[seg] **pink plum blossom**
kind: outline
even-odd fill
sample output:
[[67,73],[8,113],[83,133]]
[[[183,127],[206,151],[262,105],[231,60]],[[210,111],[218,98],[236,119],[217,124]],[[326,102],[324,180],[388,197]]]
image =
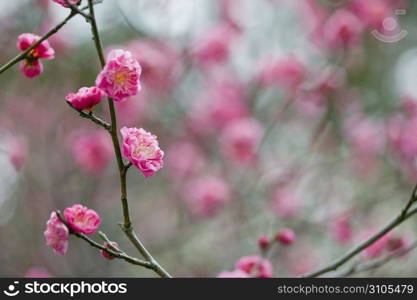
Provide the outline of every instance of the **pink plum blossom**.
[[285,219],[295,217],[299,210],[299,199],[297,195],[296,190],[290,185],[285,185],[279,184],[275,189],[272,194],[271,203],[271,207],[274,213],[278,216]]
[[[390,240],[391,240],[392,234],[391,232],[388,232],[369,246],[362,252],[363,256],[369,259],[373,259],[378,257],[382,255],[387,248]],[[375,230],[370,230],[362,234],[363,238],[368,238],[374,234],[375,234]]]
[[80,132],[73,135],[69,140],[70,145],[74,159],[77,164],[84,171],[90,174],[101,174],[113,157],[113,148],[111,139],[107,133],[101,130],[96,131]]
[[201,97],[201,101],[192,109],[190,123],[192,131],[199,133],[206,133],[214,130],[223,128],[228,124],[236,120],[250,116],[249,115],[249,108],[246,101],[246,94],[244,88],[240,82],[230,79],[226,79],[220,82],[218,81],[210,81],[207,88],[204,91]]
[[272,266],[269,260],[265,259],[260,256],[255,254],[256,255],[245,256],[240,258],[236,263],[236,269],[244,272],[250,275],[260,278],[271,278],[273,274],[272,273]]
[[230,50],[234,35],[234,30],[229,25],[225,24],[218,24],[214,26],[207,29],[199,35],[193,43],[191,50],[192,55],[197,64],[203,67],[211,66],[211,65],[224,62],[229,58]]
[[257,120],[253,119],[241,119],[231,123],[225,128],[221,138],[221,142],[224,155],[229,159],[237,163],[247,164],[256,160],[257,156],[257,149],[262,137],[263,129]]
[[330,225],[330,230],[332,235],[337,242],[341,244],[345,244],[351,241],[353,236],[352,228],[351,223],[351,215],[348,213],[341,213],[336,216],[332,221]]
[[277,59],[272,59],[264,63],[264,65],[258,75],[258,80],[261,85],[265,87],[271,86],[275,86],[286,89],[286,90],[293,91],[299,87],[303,82],[305,78],[306,74],[306,68],[304,64],[300,60],[300,59],[293,55],[279,58]]
[[[37,59],[41,58],[46,59],[52,59],[55,57],[55,53],[54,49],[50,46],[48,41],[46,40],[44,41],[43,41],[37,46],[29,52],[28,56],[32,59]],[[17,48],[22,51],[24,51],[28,48],[30,47],[38,41],[41,37],[37,35],[29,33],[24,33],[18,36]]]
[[363,30],[363,26],[359,19],[352,13],[348,10],[344,9],[339,9],[332,14],[324,25],[322,32],[322,38],[327,47],[331,49],[347,49],[357,45],[360,42]]
[[241,270],[235,270],[231,271],[226,271],[222,272],[216,276],[218,277],[216,278],[250,278],[250,275],[247,273]]
[[142,172],[145,177],[149,177],[155,174],[160,169],[163,167],[163,162],[164,152],[159,147],[157,137],[141,128],[132,128],[122,127],[121,132],[122,136],[123,154],[130,162]]
[[186,186],[186,203],[194,216],[201,218],[208,218],[214,216],[218,212],[220,208],[231,200],[231,193],[228,184],[219,177],[209,176],[207,177],[199,178],[192,181]]
[[348,141],[352,149],[354,157],[354,165],[360,174],[367,174],[375,166],[378,154],[382,152],[384,148],[385,141],[381,125],[377,122],[368,118],[357,117],[353,117],[346,122],[346,133]]
[[[55,57],[55,53],[54,49],[50,46],[48,41],[46,40],[42,42],[28,53],[25,59],[20,62],[19,69],[23,74],[30,78],[37,76],[43,72],[43,66],[39,59],[52,59]],[[24,51],[30,47],[38,41],[42,37],[29,33],[24,33],[18,36],[17,47],[20,51]]]
[[[108,252],[104,250],[100,250],[101,255],[105,258],[109,260],[111,260],[115,258],[116,257],[112,255]],[[114,247],[118,249],[119,247],[119,245],[115,242],[111,242],[111,245]],[[103,247],[111,249],[109,247],[109,243],[105,242],[103,245]]]
[[86,234],[90,234],[95,233],[101,222],[99,215],[93,210],[79,204],[76,204],[71,207],[66,208],[64,211],[64,216],[67,222],[69,227],[75,232],[83,233]]
[[31,78],[35,77],[39,75],[43,72],[43,64],[38,59],[34,60],[30,60],[26,59],[19,63],[19,69],[21,73],[22,73],[29,78]]
[[383,22],[388,18],[393,16],[394,8],[390,5],[389,1],[383,0],[353,0],[349,5],[350,8],[364,24],[370,28],[379,30],[383,29]]
[[67,252],[68,247],[69,231],[66,225],[60,220],[55,212],[51,212],[50,218],[47,222],[47,227],[44,233],[44,236],[47,242],[47,245],[51,247],[54,251],[56,253],[63,255]]
[[289,245],[294,243],[296,238],[295,232],[292,229],[286,228],[279,230],[276,236],[276,240],[282,244],[285,245]]
[[[63,6],[63,7],[67,7],[65,8],[69,7],[67,3],[65,2],[67,1],[61,0],[51,0]],[[82,0],[69,0],[68,2],[71,4],[75,5],[79,3]]]
[[179,179],[188,178],[193,176],[197,174],[205,165],[205,160],[201,151],[196,144],[189,141],[178,141],[170,146],[167,151],[166,156],[168,169],[174,179]]
[[20,171],[23,167],[27,159],[28,153],[28,146],[27,141],[25,138],[21,137],[16,137],[11,140],[9,147],[9,157],[10,161],[17,171]]
[[140,79],[141,71],[141,67],[138,61],[133,57],[131,52],[120,49],[115,49],[110,51],[107,57],[107,63],[96,79],[96,85],[106,93],[111,98],[116,101],[121,101],[131,96],[138,94],[141,89]]
[[79,89],[77,93],[71,93],[66,96],[66,100],[77,110],[92,110],[92,107],[99,103],[105,95],[103,91],[98,88],[94,86],[95,87],[83,87]]
[[270,242],[271,242],[269,237],[265,235],[263,235],[258,238],[258,245],[261,250],[264,250],[268,248],[270,244]]

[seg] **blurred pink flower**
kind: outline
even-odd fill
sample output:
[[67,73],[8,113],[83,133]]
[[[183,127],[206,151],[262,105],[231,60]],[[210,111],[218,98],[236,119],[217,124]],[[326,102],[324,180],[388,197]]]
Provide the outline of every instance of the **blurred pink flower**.
[[254,119],[240,119],[229,124],[222,133],[221,142],[224,155],[229,159],[237,163],[247,164],[255,161],[257,157],[257,149],[262,138],[263,130],[258,121]]
[[241,270],[236,270],[232,271],[225,271],[220,273],[217,277],[218,278],[250,278],[249,274]]
[[[378,257],[382,255],[387,248],[389,242],[392,236],[392,232],[388,232],[380,238],[365,249],[362,252],[365,257],[369,259],[373,259]],[[375,230],[369,230],[362,235],[362,237],[366,239],[375,234]]]
[[236,269],[259,278],[270,278],[273,276],[272,271],[272,266],[269,260],[265,259],[260,256],[255,254],[256,255],[245,256],[240,258],[236,263]]
[[47,245],[51,247],[54,251],[56,253],[63,255],[67,252],[68,247],[69,231],[67,227],[58,217],[55,212],[51,212],[50,218],[47,222],[47,227],[44,232],[44,236],[47,242]]
[[[108,252],[104,250],[100,250],[101,255],[105,258],[109,260],[111,260],[115,258],[116,257],[112,255]],[[119,245],[115,242],[111,242],[111,245],[116,248],[119,249]],[[109,248],[109,243],[105,242],[102,247]]]
[[50,278],[52,277],[50,273],[44,269],[35,267],[36,268],[31,268],[26,272],[25,277],[26,278]]
[[136,59],[133,58],[131,52],[120,49],[115,49],[110,51],[107,57],[107,63],[96,79],[96,85],[106,93],[111,98],[116,101],[121,101],[131,96],[138,94],[141,88],[140,79],[141,71],[141,67]]
[[99,130],[95,131],[79,132],[71,137],[69,141],[71,146],[72,153],[75,161],[80,167],[84,171],[90,174],[95,174],[99,175],[106,167],[113,157],[113,148],[111,140],[109,136],[105,131]]
[[[46,59],[53,59],[55,55],[55,53],[54,49],[50,46],[48,41],[46,40],[45,40],[28,53],[29,58],[32,59],[37,59],[41,58]],[[17,48],[22,51],[24,51],[28,48],[32,46],[34,44],[41,38],[40,36],[29,33],[24,33],[18,36]]]
[[66,100],[77,110],[92,110],[92,107],[99,103],[105,95],[103,91],[98,88],[94,86],[95,87],[83,87],[79,89],[77,93],[71,93],[66,96]]
[[168,149],[166,154],[167,164],[168,169],[174,180],[175,178],[180,180],[194,176],[205,166],[205,160],[201,151],[196,145],[189,141],[180,141],[171,145]]
[[43,72],[43,64],[38,60],[31,60],[25,59],[19,63],[19,69],[21,73],[22,73],[29,78],[31,78],[35,77],[39,75]]
[[239,82],[229,79],[225,79],[220,82],[216,81],[209,82],[209,85],[202,96],[201,102],[196,105],[191,111],[190,124],[193,131],[197,133],[204,133],[211,132],[214,130],[223,128],[231,122],[249,116],[249,109],[246,100],[245,90]]
[[193,180],[186,187],[185,193],[186,195],[186,202],[192,214],[197,217],[204,218],[213,217],[218,212],[220,208],[231,200],[231,194],[230,189],[226,182],[217,177],[212,176],[210,177],[206,177]]
[[327,47],[331,49],[347,49],[357,45],[360,42],[363,30],[363,26],[359,19],[353,14],[348,10],[343,9],[339,9],[332,14],[324,25],[322,32],[322,38]]
[[360,174],[366,174],[375,166],[378,154],[382,153],[384,149],[385,143],[384,135],[382,133],[384,128],[378,123],[368,118],[358,117],[351,117],[346,123],[346,137],[352,149],[354,157],[354,165]]
[[99,215],[93,210],[79,204],[76,204],[71,207],[66,208],[64,211],[64,216],[69,226],[73,231],[86,234],[91,234],[95,233],[101,222]]
[[265,250],[266,249],[270,246],[270,242],[271,242],[269,237],[265,235],[263,235],[258,238],[258,245],[261,250]]
[[350,9],[357,15],[360,20],[370,28],[379,30],[383,29],[383,21],[392,16],[393,16],[394,8],[390,5],[389,1],[383,0],[354,0],[349,3]]
[[288,228],[283,228],[278,231],[276,235],[276,240],[282,244],[285,245],[289,245],[294,243],[296,239],[296,237],[295,233],[292,229]]
[[159,147],[157,137],[141,128],[131,128],[123,127],[121,131],[123,142],[123,155],[136,167],[142,172],[145,177],[149,177],[163,167],[163,160],[164,152]]
[[214,26],[209,28],[204,32],[200,34],[191,47],[191,53],[196,63],[203,67],[211,66],[211,65],[224,62],[228,59],[230,52],[231,44],[233,40],[234,34],[234,30],[227,24],[218,24]]
[[[51,0],[63,6],[64,7],[68,7],[68,4],[63,0]],[[75,5],[79,3],[78,2],[82,1],[80,0],[69,0],[68,2]]]
[[126,46],[140,64],[142,68],[142,77],[141,79],[144,83],[145,89],[150,89],[155,92],[163,92],[169,90],[175,83],[181,69],[179,54],[165,42],[154,39],[141,39],[139,40],[135,40],[131,42]]
[[332,235],[337,242],[341,244],[345,244],[351,241],[353,236],[353,234],[351,226],[351,215],[348,213],[342,213],[338,215],[331,221],[330,228],[330,230]]
[[297,89],[303,82],[305,78],[306,74],[306,68],[304,64],[294,55],[289,55],[291,56],[283,57],[278,59],[267,61],[262,68],[258,75],[258,79],[259,83],[263,86],[276,86],[291,91],[291,92]]
[[393,252],[401,250],[408,246],[412,243],[410,238],[406,236],[393,236],[395,235],[391,236],[387,244],[387,250]]
[[[19,70],[25,75],[30,78],[37,76],[43,72],[43,66],[39,59],[52,59],[55,57],[55,53],[54,49],[50,46],[48,41],[46,39],[29,52],[26,57],[19,65]],[[24,33],[18,36],[17,47],[19,50],[24,51],[30,47],[37,42],[40,38],[40,36],[29,33]]]
[[299,209],[299,200],[295,189],[290,185],[287,186],[280,183],[275,189],[272,195],[271,204],[272,209],[274,213],[278,216],[282,218],[293,218],[298,213]]
[[9,157],[10,161],[17,171],[20,171],[23,167],[27,159],[28,153],[28,146],[27,141],[25,138],[21,137],[16,137],[11,140],[9,147]]

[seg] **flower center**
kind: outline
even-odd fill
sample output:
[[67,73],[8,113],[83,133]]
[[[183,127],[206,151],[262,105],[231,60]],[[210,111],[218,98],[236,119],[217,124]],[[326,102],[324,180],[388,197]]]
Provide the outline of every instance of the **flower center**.
[[116,73],[114,79],[116,84],[119,85],[124,85],[127,80],[127,76],[125,72],[119,72],[121,71],[117,72]]
[[133,152],[134,155],[136,156],[141,155],[146,159],[151,158],[154,156],[154,152],[152,148],[152,147],[147,146],[143,144],[139,144]]
[[33,49],[29,51],[28,56],[31,58],[38,58],[39,54],[38,55],[38,51],[35,50],[37,49]]

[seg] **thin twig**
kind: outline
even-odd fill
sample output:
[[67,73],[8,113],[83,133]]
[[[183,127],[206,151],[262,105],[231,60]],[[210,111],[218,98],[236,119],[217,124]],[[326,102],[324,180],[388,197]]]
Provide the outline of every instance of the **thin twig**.
[[110,131],[111,125],[105,121],[101,119],[95,115],[91,112],[86,113],[88,112],[78,110],[72,106],[70,102],[67,102],[69,106],[79,113],[79,116],[83,118],[89,119],[98,125],[102,127],[108,131]]
[[78,6],[73,4],[68,0],[64,0],[65,2],[72,11],[83,16],[87,21],[91,19],[91,16],[85,13],[80,9],[77,7]]
[[[76,12],[72,10],[71,10],[70,14],[62,21],[44,35],[36,42],[24,51],[19,54],[12,59],[1,67],[0,68],[0,74],[4,72],[10,68],[14,65],[27,57],[28,53],[50,37],[56,33],[71,19],[78,14]],[[101,3],[101,1],[93,1],[93,5],[98,4],[96,3]],[[88,6],[86,6],[82,8],[79,10],[84,10],[88,8]]]
[[413,205],[417,200],[417,196],[416,194],[417,188],[417,184],[414,188],[409,200],[405,206],[399,214],[390,222],[379,231],[368,239],[352,249],[347,253],[329,265],[318,270],[305,275],[302,277],[310,278],[319,276],[337,269],[359,253],[371,245],[382,237],[387,233],[399,225],[412,216],[417,213],[417,208],[411,209]]
[[390,262],[394,259],[398,258],[408,253],[417,248],[417,241],[414,241],[412,244],[391,254],[381,258],[369,262],[365,262],[360,264],[355,264],[351,266],[351,267],[344,271],[335,275],[334,277],[345,277],[358,273],[376,269]]
[[132,264],[138,265],[146,268],[151,269],[152,267],[150,263],[149,262],[132,257],[121,251],[115,251],[112,249],[107,248],[91,239],[84,234],[72,231],[65,219],[62,215],[60,211],[57,210],[56,213],[59,219],[66,225],[69,230],[71,234],[85,241],[91,246],[100,250],[102,250],[106,251],[111,255],[115,257],[126,261]]

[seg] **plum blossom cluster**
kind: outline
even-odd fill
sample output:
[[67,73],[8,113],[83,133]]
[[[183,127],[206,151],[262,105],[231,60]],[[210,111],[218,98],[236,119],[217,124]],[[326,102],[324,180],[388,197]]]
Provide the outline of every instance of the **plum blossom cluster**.
[[221,278],[269,278],[273,277],[273,268],[271,262],[265,258],[266,254],[271,250],[274,243],[278,243],[283,246],[287,246],[292,244],[296,241],[296,236],[293,230],[289,228],[281,228],[276,234],[273,239],[266,235],[261,235],[258,239],[258,246],[262,254],[263,255],[256,254],[242,257],[235,263],[235,270],[222,272],[216,277]]
[[[29,52],[26,56],[25,59],[20,62],[19,69],[24,75],[30,78],[35,77],[39,75],[43,72],[43,65],[40,59],[45,59],[52,60],[55,56],[55,50],[52,48],[47,40],[45,40],[31,50]],[[25,51],[39,41],[41,37],[37,35],[30,33],[24,33],[18,36],[17,47],[20,51]]]
[[79,204],[76,204],[71,207],[67,207],[64,211],[64,215],[65,223],[59,218],[56,212],[51,212],[50,218],[47,222],[44,234],[48,246],[50,246],[54,251],[56,253],[63,255],[67,253],[69,242],[69,236],[72,232],[76,233],[91,234],[95,233],[101,222],[99,215],[93,210]]
[[[77,93],[71,93],[67,95],[66,100],[72,107],[79,111],[86,110],[91,112],[94,106],[100,102],[102,98],[106,95],[117,102],[121,102],[132,96],[137,95],[141,88],[140,78],[141,72],[141,67],[139,63],[133,56],[131,52],[120,49],[114,49],[109,52],[106,64],[96,79],[96,86],[90,87],[81,87]],[[123,151],[123,155],[136,167],[142,172],[145,177],[149,177],[163,167],[163,160],[164,152],[159,148],[157,137],[146,131],[142,128],[131,128],[123,127],[121,130]],[[72,142],[74,155],[77,162],[90,173],[98,173],[102,171],[109,160],[111,155],[110,145],[102,135],[98,133],[89,137],[85,137]]]
[[121,101],[125,100],[129,97],[138,94],[141,88],[140,80],[141,68],[137,60],[133,58],[132,54],[128,51],[120,49],[114,49],[108,54],[107,63],[96,79],[96,86],[90,87],[81,87],[77,93],[71,93],[67,95],[66,99],[71,106],[78,110],[86,110],[91,111],[93,107],[99,103],[105,95],[111,98],[115,101]]

